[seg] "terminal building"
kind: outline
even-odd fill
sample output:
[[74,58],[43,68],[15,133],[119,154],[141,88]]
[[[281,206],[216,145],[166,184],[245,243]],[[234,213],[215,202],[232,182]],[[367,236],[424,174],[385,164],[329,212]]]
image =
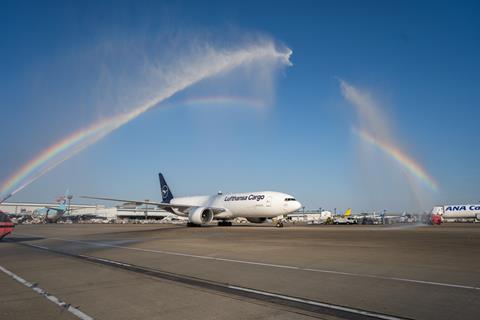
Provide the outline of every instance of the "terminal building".
[[[0,210],[7,213],[15,215],[24,215],[33,214],[42,209],[49,207],[57,207],[59,203],[42,203],[20,202],[5,202],[0,204]],[[82,205],[70,204],[70,209],[72,212],[80,208],[83,208],[91,210],[102,207],[103,206],[89,205]]]
[[[141,220],[146,219],[156,219],[158,220],[170,215],[170,213],[162,209],[151,206],[140,206],[138,207],[127,204],[114,207],[106,207],[103,205],[93,205],[71,204],[70,203],[68,216],[75,217],[96,217],[110,220],[115,219],[137,219]],[[24,215],[30,215],[34,216],[39,211],[49,207],[57,207],[59,203],[41,203],[19,202],[5,202],[0,205],[0,211],[13,215],[19,216]]]

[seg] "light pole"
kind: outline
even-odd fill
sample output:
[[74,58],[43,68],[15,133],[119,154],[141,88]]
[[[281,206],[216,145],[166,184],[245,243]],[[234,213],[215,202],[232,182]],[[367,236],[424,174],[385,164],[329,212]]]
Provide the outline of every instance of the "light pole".
[[148,205],[149,199],[145,199],[145,204],[144,219],[147,220],[148,216]]

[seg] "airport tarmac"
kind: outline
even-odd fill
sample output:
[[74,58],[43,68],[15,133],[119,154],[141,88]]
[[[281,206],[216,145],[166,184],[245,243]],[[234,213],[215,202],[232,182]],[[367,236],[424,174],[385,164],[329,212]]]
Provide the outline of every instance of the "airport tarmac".
[[[402,318],[425,319],[477,319],[480,309],[480,224],[455,224],[436,226],[324,226],[288,225],[284,228],[275,228],[270,225],[236,225],[229,227],[188,228],[182,225],[124,225],[80,224],[64,225],[48,224],[44,225],[19,225],[12,236],[0,243],[1,267],[72,306],[88,317],[99,319],[298,319],[318,318],[327,319],[391,319]],[[4,272],[0,272],[0,318],[29,319],[33,318],[78,319],[73,313],[55,304]]]

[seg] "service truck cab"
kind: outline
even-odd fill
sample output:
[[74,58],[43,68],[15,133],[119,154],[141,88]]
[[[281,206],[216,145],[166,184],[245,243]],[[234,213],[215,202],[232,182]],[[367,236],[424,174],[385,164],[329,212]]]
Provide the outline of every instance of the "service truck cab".
[[7,214],[6,214],[1,211],[0,212],[0,240],[2,239],[7,235],[13,232],[14,226],[13,222],[11,222],[11,221]]

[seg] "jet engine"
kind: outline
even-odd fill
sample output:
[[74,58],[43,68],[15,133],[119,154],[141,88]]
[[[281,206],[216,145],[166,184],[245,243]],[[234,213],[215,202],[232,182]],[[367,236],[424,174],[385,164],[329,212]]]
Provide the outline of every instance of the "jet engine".
[[263,223],[265,222],[267,218],[262,217],[258,218],[254,217],[256,218],[249,217],[251,218],[245,218],[251,223]]
[[189,214],[188,219],[189,217],[189,222],[197,225],[206,224],[210,223],[213,219],[214,214],[212,210],[208,208],[203,207],[199,207],[190,211]]

